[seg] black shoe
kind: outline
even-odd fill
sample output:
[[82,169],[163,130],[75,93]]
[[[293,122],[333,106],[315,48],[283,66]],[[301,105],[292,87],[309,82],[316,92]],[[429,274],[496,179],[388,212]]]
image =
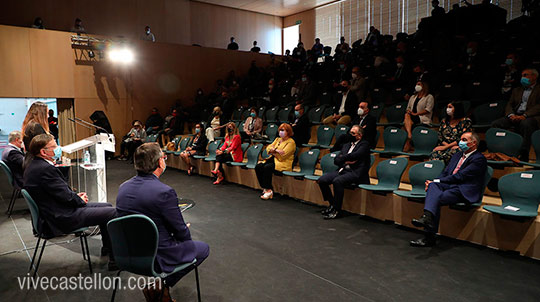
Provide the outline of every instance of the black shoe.
[[108,271],[115,271],[119,270],[119,268],[116,264],[114,260],[109,260],[108,265]]
[[340,218],[341,217],[340,213],[336,209],[332,209],[329,213],[325,214],[323,217],[325,220],[334,219]]
[[424,214],[418,219],[412,219],[412,224],[417,227],[422,227],[431,230],[434,228],[432,219],[425,214]]
[[333,209],[333,207],[331,206],[329,206],[326,208],[319,212],[323,215],[326,215],[332,211]]
[[416,240],[412,240],[410,241],[410,245],[414,247],[430,247],[435,246],[436,242],[435,238],[430,238],[424,237]]

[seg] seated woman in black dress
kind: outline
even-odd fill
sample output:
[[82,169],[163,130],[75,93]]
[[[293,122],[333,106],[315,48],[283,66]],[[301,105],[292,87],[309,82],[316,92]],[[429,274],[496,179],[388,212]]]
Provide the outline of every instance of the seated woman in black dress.
[[181,159],[188,165],[188,175],[192,175],[194,168],[191,163],[190,158],[194,155],[205,155],[208,142],[207,138],[203,132],[202,127],[200,123],[197,123],[194,128],[194,134],[195,134],[193,138],[190,142],[187,148],[182,152],[180,154]]

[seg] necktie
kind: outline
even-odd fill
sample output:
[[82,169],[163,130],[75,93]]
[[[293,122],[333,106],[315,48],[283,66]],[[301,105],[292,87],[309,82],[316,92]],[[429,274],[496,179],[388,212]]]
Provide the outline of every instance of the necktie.
[[452,174],[456,174],[459,170],[465,160],[465,155],[463,155],[460,159],[455,169],[454,169]]

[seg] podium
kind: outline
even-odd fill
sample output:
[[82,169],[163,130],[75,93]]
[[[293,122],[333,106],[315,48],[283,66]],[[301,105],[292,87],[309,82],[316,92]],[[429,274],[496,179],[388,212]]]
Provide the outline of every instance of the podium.
[[[115,152],[115,140],[112,134],[100,133],[62,147],[62,151],[68,154],[72,154],[81,151],[76,157],[77,179],[77,191],[81,192],[85,191],[88,195],[89,202],[107,202],[106,169],[105,151]],[[87,150],[90,154],[90,163],[79,162]],[[73,178],[70,179],[73,183]]]

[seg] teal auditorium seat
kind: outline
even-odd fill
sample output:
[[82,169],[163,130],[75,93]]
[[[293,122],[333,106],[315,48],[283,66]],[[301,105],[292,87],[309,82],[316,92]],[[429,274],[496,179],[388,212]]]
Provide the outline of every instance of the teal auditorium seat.
[[278,116],[278,121],[281,123],[285,123],[289,122],[289,115],[291,114],[292,108],[290,107],[286,107],[280,110],[279,109]]
[[[334,160],[336,156],[341,152],[340,151],[338,151],[324,155],[321,159],[320,164],[322,172],[323,175],[327,173],[333,172],[337,170],[339,168],[334,164]],[[317,181],[320,177],[321,176],[315,175],[305,175],[304,177],[305,179]]]
[[[134,274],[159,278],[164,278],[190,267],[194,267],[197,290],[198,301],[201,302],[198,269],[196,265],[197,259],[190,262],[179,265],[171,272],[167,273],[157,273],[155,270],[155,260],[157,252],[159,235],[155,223],[145,215],[137,214],[116,218],[108,222],[107,227],[111,239],[112,247],[119,270],[117,274],[118,277],[123,270]],[[111,301],[114,301],[119,280],[115,279],[115,284],[112,295]]]
[[255,143],[272,143],[275,139],[277,135],[279,127],[276,124],[272,123],[270,124],[268,124],[265,131],[265,135],[267,136],[267,139],[257,139],[251,140]]
[[156,134],[151,134],[153,135],[148,135],[146,139],[146,142],[156,142],[158,137],[158,135]]
[[379,123],[380,118],[384,109],[384,104],[377,104],[372,106],[370,112],[369,110],[369,115],[375,117],[377,123]]
[[235,109],[232,115],[231,120],[233,122],[241,121],[242,119],[242,115],[245,109],[242,107],[238,107],[240,108]]
[[173,153],[176,155],[178,155],[186,149],[191,139],[190,137],[186,137],[181,140],[179,144],[179,150]]
[[212,142],[211,142],[208,147],[208,154],[204,159],[204,161],[215,161],[216,159],[216,150],[222,146],[223,142],[220,140],[216,140]]
[[407,104],[405,103],[398,103],[386,108],[386,114],[387,122],[385,123],[377,123],[378,126],[399,126],[403,125],[404,116],[406,111]]
[[8,214],[8,217],[10,217],[15,203],[15,201],[19,195],[20,191],[20,188],[17,188],[14,181],[13,175],[9,167],[4,162],[0,160],[0,166],[6,175],[9,183],[12,188],[12,194],[9,205],[8,204],[8,209],[6,213]]
[[445,167],[444,162],[439,160],[432,160],[430,161],[423,162],[413,165],[409,170],[409,178],[412,190],[408,191],[404,190],[394,190],[393,193],[399,196],[407,198],[416,199],[424,199],[426,194],[425,189],[425,184],[426,180],[433,180],[441,174]]
[[407,155],[411,157],[429,157],[434,149],[437,145],[438,141],[438,132],[422,126],[418,126],[413,129],[412,134],[412,140],[414,147],[414,151],[410,153],[405,152],[401,152],[401,154]]
[[246,153],[247,161],[246,163],[242,162],[231,162],[231,165],[234,166],[247,167],[245,168],[253,169],[257,165],[259,156],[262,150],[262,144],[257,144],[248,148]]
[[268,123],[276,123],[278,122],[277,118],[277,114],[279,109],[278,105],[274,107],[270,108],[265,112],[265,122]]
[[536,155],[536,162],[534,163],[520,161],[521,164],[531,166],[535,168],[540,168],[540,130],[536,130],[531,136],[531,142]]
[[311,108],[308,112],[308,118],[311,124],[320,124],[321,122],[323,112],[326,107],[325,105],[322,105],[317,107]]
[[391,192],[398,189],[402,175],[407,166],[408,162],[408,158],[396,158],[392,159],[389,159],[381,162],[377,165],[376,170],[378,184],[374,185],[362,184],[358,185],[359,188],[364,189],[369,191],[378,192],[382,193]]
[[506,102],[500,101],[492,102],[479,105],[474,109],[473,116],[474,123],[476,123],[471,126],[475,129],[482,128],[489,128],[492,122],[499,118],[504,116]]
[[[502,206],[489,206],[487,205],[483,207],[487,211],[505,216],[519,218],[535,218],[538,214],[538,205],[540,202],[540,171],[529,171],[527,172],[514,173],[506,175],[500,178],[498,185],[499,192],[502,200]],[[519,210],[513,210],[508,207],[513,207]]]
[[[506,130],[498,128],[490,128],[486,133],[486,141],[488,152],[493,153],[500,152],[513,157],[517,157],[523,140],[522,136],[516,133]],[[488,164],[497,165],[513,165],[513,161],[498,161],[488,160]]]
[[[334,130],[334,135],[336,139],[337,140],[341,135],[346,134],[347,134],[350,128],[349,126],[343,125],[337,125],[335,129]],[[321,145],[321,147],[326,149],[330,149],[332,147],[329,145]]]
[[179,143],[180,137],[177,137],[175,138],[170,142],[174,143],[174,149],[172,150],[165,150],[165,153],[168,154],[173,154],[177,149]]
[[328,149],[334,135],[334,129],[330,127],[325,125],[321,125],[317,130],[317,143],[315,144],[304,144],[301,146],[312,148],[324,148]]
[[406,131],[395,127],[388,127],[384,130],[383,137],[384,143],[385,145],[384,150],[373,150],[373,152],[388,156],[399,155],[403,153],[402,151],[404,146],[407,139],[407,135]]
[[288,171],[284,171],[283,174],[288,176],[299,177],[303,177],[307,175],[313,175],[315,171],[315,167],[320,153],[320,149],[312,149],[314,150],[309,150],[300,154],[299,159],[300,172]]

